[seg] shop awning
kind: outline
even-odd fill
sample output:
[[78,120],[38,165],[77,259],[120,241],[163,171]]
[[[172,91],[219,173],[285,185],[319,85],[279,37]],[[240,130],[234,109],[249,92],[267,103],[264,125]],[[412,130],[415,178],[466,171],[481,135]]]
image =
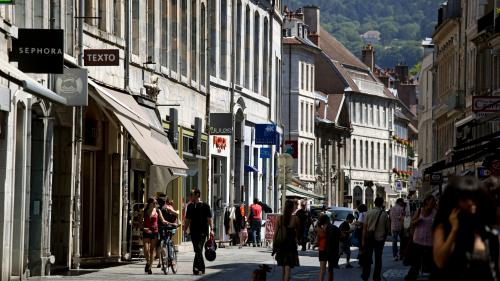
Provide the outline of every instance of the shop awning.
[[151,117],[147,115],[143,109],[131,95],[123,93],[106,88],[100,86],[89,79],[89,84],[96,90],[97,96],[92,90],[88,93],[99,103],[112,111],[116,117],[151,162],[152,164],[156,166],[169,168],[169,172],[173,177],[177,175],[182,174],[181,170],[187,170],[188,168],[181,158],[177,154],[169,142],[165,134],[157,128],[155,120],[149,120]]
[[286,197],[301,198],[316,199],[320,200],[325,199],[325,197],[311,192],[306,190],[299,187],[294,186],[290,184],[286,184]]
[[66,98],[59,95],[36,81],[28,75],[6,62],[1,61],[0,66],[0,76],[12,81],[22,87],[24,91],[31,94],[41,98],[46,99],[52,102],[65,105],[67,104]]

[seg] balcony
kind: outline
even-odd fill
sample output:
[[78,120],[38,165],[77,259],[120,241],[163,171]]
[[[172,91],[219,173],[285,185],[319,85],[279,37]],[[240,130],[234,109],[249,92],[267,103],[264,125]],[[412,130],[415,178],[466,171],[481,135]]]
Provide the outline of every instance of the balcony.
[[452,94],[448,97],[448,110],[450,111],[455,110],[459,110],[464,108],[465,106],[465,99],[464,92],[462,91],[457,91],[456,93]]

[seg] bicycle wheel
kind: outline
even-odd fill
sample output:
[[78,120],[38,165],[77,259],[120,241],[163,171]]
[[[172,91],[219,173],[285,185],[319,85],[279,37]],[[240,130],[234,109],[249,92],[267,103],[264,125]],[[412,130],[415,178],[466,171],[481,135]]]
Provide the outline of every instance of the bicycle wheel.
[[164,274],[167,275],[168,273],[168,269],[167,258],[168,260],[166,253],[166,249],[164,241],[162,239],[161,243],[160,254],[161,264],[161,268]]
[[172,255],[170,263],[170,266],[173,274],[176,274],[177,272],[177,255],[175,250],[173,246],[174,245],[170,245],[172,248]]

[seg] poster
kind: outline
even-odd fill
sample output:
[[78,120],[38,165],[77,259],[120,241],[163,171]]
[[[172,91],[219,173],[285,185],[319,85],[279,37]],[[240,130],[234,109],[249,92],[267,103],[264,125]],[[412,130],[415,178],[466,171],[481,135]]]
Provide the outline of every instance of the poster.
[[265,240],[268,241],[272,241],[274,237],[275,228],[277,221],[277,220],[280,215],[281,214],[273,214],[269,213],[271,214],[267,214],[266,218],[265,227]]

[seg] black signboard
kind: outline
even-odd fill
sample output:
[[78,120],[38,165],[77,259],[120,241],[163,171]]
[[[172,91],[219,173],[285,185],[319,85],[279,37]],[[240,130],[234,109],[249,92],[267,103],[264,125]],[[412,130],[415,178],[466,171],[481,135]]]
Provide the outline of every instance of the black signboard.
[[119,49],[84,49],[84,66],[119,66]]
[[210,135],[231,135],[232,133],[232,114],[230,113],[210,113]]
[[18,67],[21,71],[31,73],[56,73],[61,74],[63,73],[64,41],[64,34],[62,29],[18,29],[18,38],[12,40],[12,51],[10,55],[10,61],[18,61]]
[[430,183],[432,185],[439,185],[443,183],[443,180],[442,173],[433,173],[431,174]]

